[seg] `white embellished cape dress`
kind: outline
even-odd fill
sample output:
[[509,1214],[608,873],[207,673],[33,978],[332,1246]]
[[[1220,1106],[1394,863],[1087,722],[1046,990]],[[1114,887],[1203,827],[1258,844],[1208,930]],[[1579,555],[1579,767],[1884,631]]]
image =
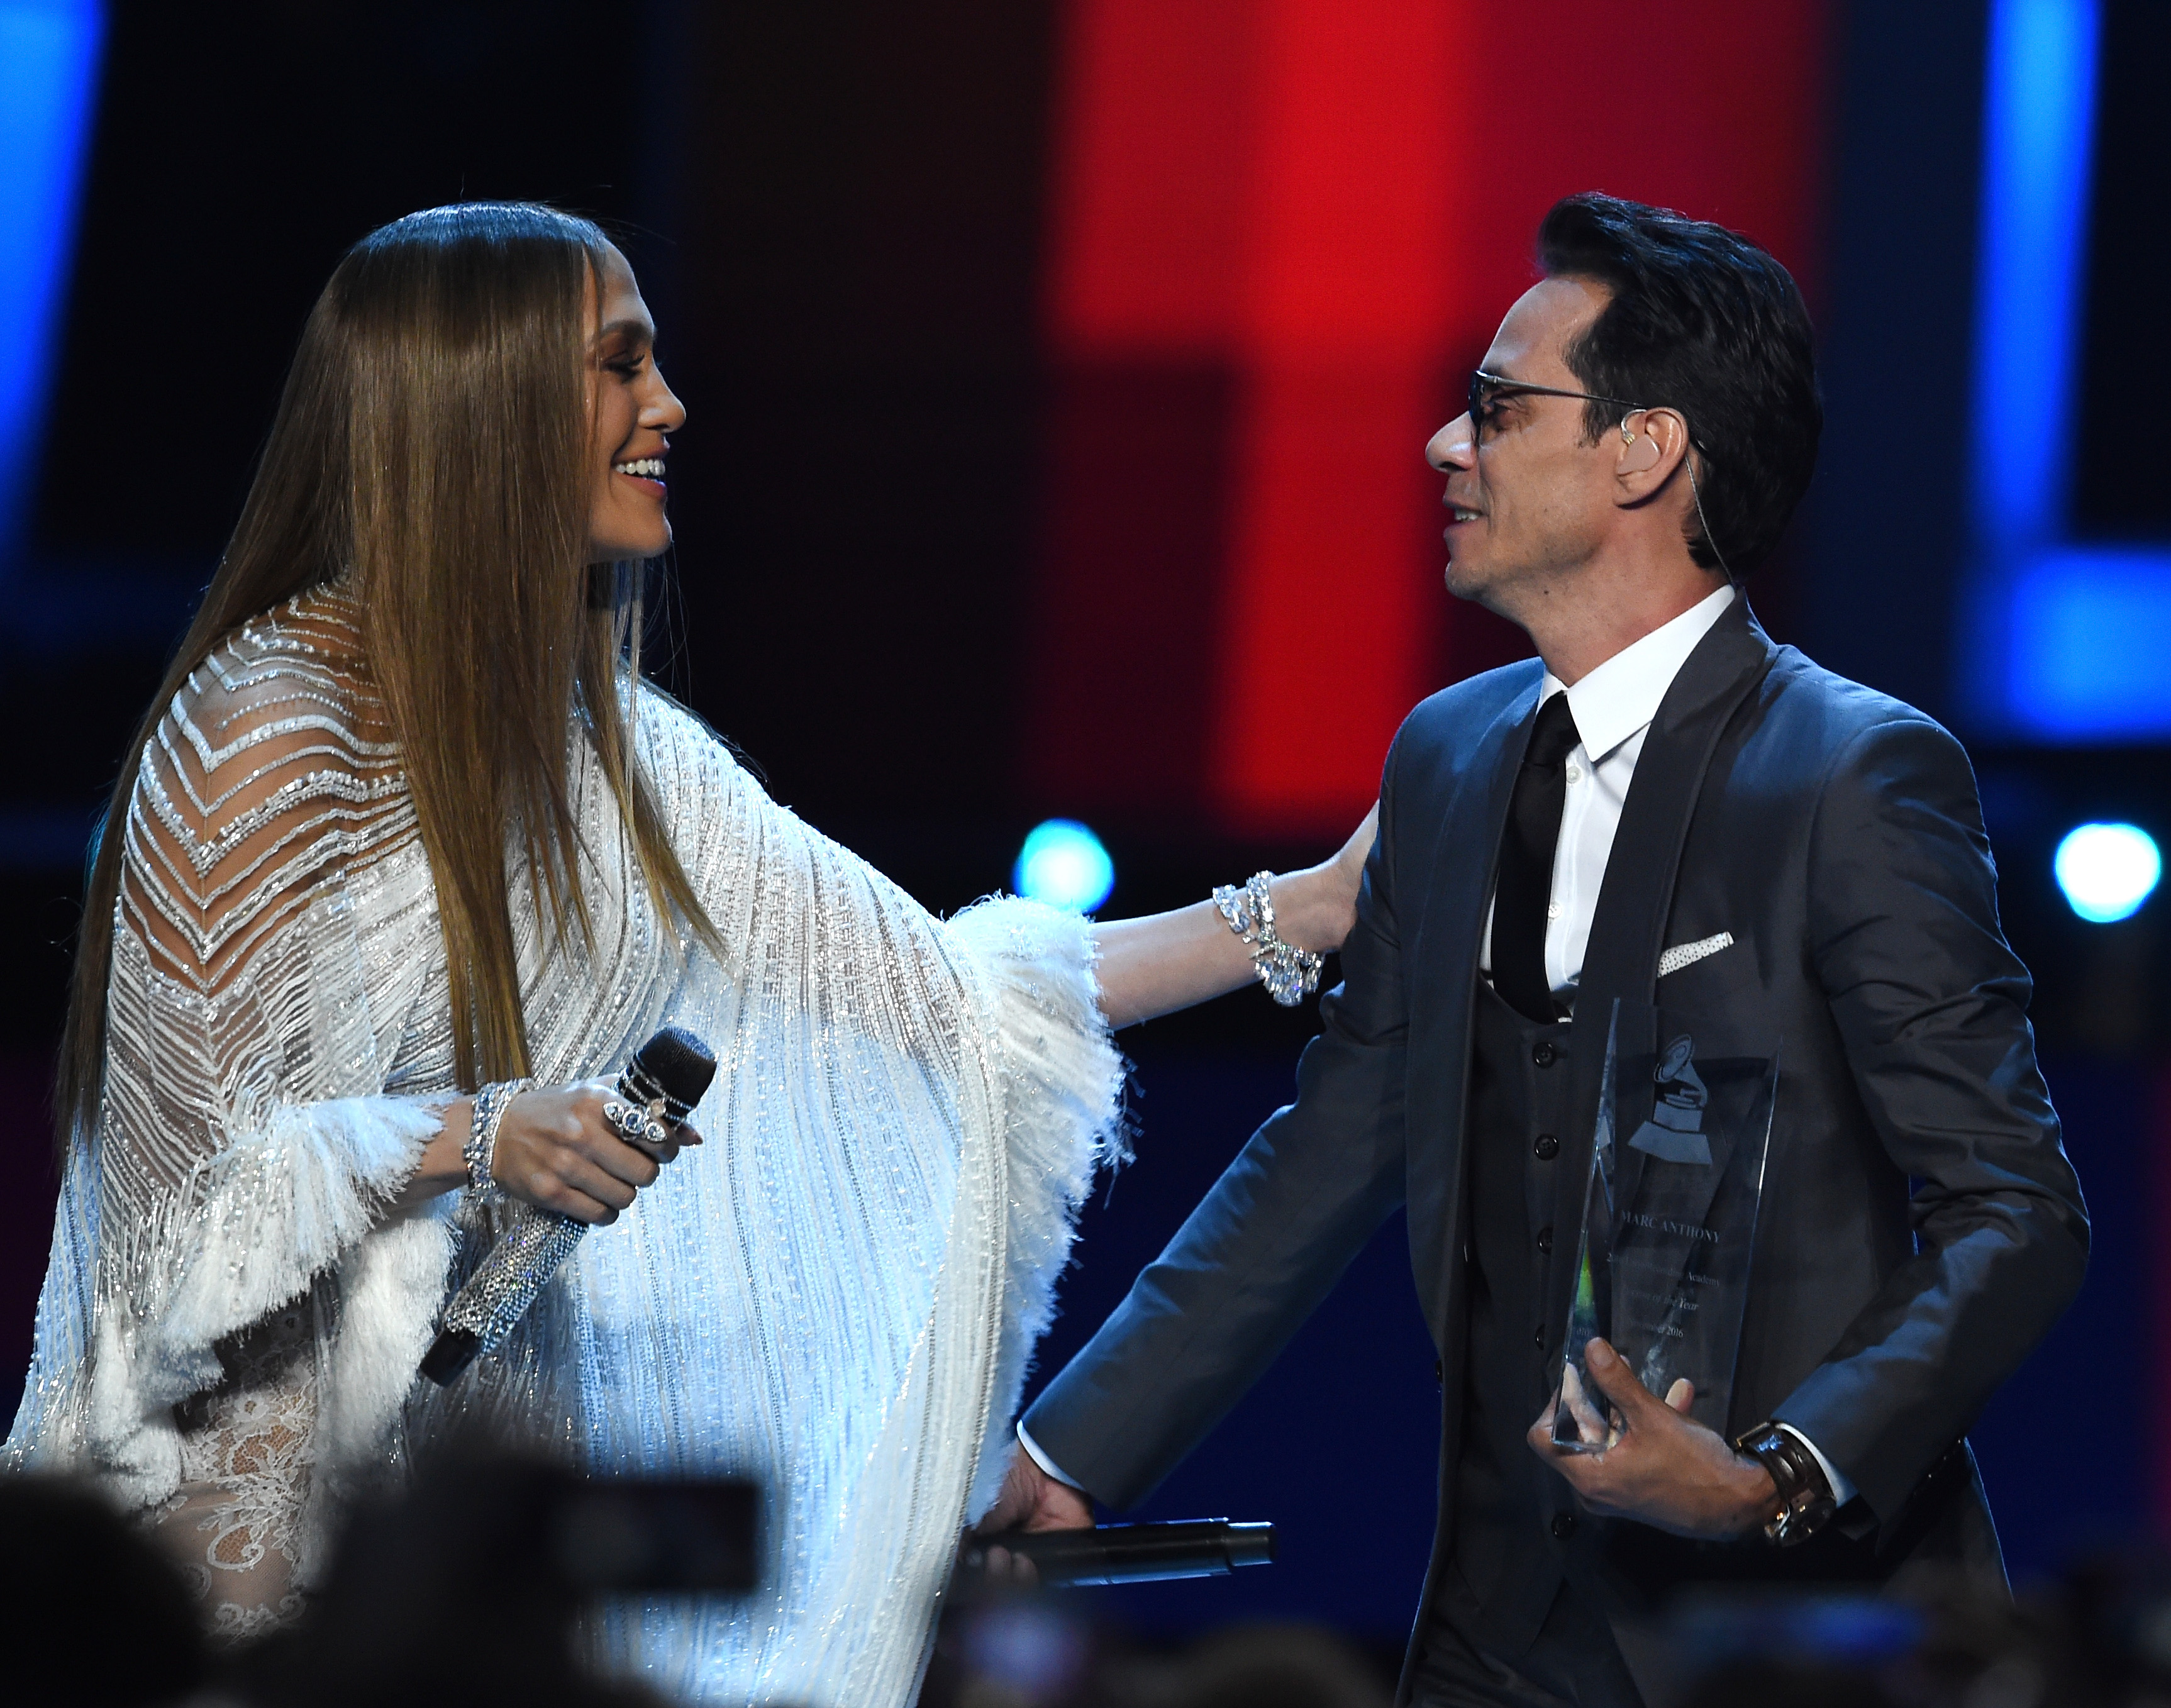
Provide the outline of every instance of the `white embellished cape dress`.
[[445,960],[432,877],[346,595],[323,588],[245,626],[194,672],[148,746],[131,800],[114,941],[105,1087],[94,1132],[68,1157],[27,1389],[4,1452],[12,1466],[84,1471],[165,1526],[194,1526],[185,1548],[218,1623],[242,1633],[289,1615],[321,1558],[336,1507],[477,1416],[599,1472],[753,1474],[767,1486],[769,1577],[745,1602],[631,1610],[608,1626],[614,1661],[672,1694],[716,1701],[903,1705],[914,1692],[961,1527],[993,1501],[1025,1369],[1096,1163],[1113,1143],[1121,1068],[1097,1009],[1090,925],[1025,901],[989,902],[945,923],[769,800],[710,731],[661,695],[640,690],[635,737],[679,858],[726,945],[720,961],[655,914],[623,842],[608,787],[578,738],[573,769],[594,944],[548,952],[525,881],[509,885],[535,1075],[545,1084],[613,1074],[657,1026],[676,1021],[710,1042],[721,1068],[694,1119],[703,1133],[614,1225],[592,1232],[508,1344],[442,1396],[415,1374],[458,1263],[474,1257],[480,1208],[458,1193],[403,1214],[389,1208],[455,1091]]

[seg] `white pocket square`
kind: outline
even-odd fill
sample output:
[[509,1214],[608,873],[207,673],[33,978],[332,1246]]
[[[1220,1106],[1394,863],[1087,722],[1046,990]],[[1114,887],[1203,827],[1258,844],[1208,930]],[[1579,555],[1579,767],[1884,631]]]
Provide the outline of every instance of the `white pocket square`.
[[1730,932],[1723,931],[1708,937],[1671,947],[1663,951],[1658,964],[1658,977],[1661,978],[1732,945],[1735,940]]

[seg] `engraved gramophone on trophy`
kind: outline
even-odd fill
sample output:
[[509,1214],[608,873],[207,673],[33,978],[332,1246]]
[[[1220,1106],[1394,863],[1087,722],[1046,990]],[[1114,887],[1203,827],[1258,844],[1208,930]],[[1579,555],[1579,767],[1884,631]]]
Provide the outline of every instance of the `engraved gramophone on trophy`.
[[[1589,1378],[1584,1352],[1592,1336],[1605,1337],[1651,1392],[1664,1399],[1681,1379],[1693,1385],[1689,1416],[1721,1434],[1727,1430],[1777,1090],[1778,1048],[1699,1052],[1697,1031],[1711,1038],[1711,1023],[1615,1000],[1611,1015],[1552,1424],[1553,1444],[1566,1449],[1600,1453],[1620,1440],[1623,1421]],[[1615,1132],[1633,1122],[1630,1138],[1616,1148]]]

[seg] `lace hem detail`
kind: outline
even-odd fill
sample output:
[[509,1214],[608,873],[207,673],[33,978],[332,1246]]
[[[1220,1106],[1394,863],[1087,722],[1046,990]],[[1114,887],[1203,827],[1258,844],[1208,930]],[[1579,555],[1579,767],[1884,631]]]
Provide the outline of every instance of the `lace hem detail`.
[[182,1481],[174,1493],[151,1511],[159,1540],[178,1558],[203,1601],[216,1636],[237,1641],[272,1628],[298,1614],[302,1600],[296,1587],[319,1403],[313,1301],[278,1312],[218,1348],[225,1379],[178,1407]]

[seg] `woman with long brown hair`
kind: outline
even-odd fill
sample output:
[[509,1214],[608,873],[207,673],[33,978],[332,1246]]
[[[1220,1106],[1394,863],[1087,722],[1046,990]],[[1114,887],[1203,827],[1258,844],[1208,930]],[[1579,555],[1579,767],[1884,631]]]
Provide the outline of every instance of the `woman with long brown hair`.
[[[718,1700],[907,1700],[960,1527],[991,1502],[1006,1464],[1010,1416],[1085,1187],[1117,1143],[1115,1026],[1265,977],[1286,987],[1348,931],[1369,824],[1334,862],[1272,882],[1285,945],[1238,898],[1108,925],[1007,899],[942,922],[769,800],[711,732],[641,678],[639,565],[667,547],[663,458],[685,414],[654,365],[654,330],[625,260],[593,225],[537,206],[490,204],[430,210],[379,229],[345,257],[311,315],[236,533],[121,774],[90,880],[60,1081],[64,1184],[31,1373],[7,1461],[88,1473],[152,1519],[194,1571],[217,1625],[246,1635],[294,1611],[340,1502],[454,1428],[477,1426],[600,1470],[751,1470],[770,1485],[775,1547],[762,1595],[740,1607],[628,1611],[609,1641],[659,1683]],[[586,1241],[508,1341],[442,1395],[413,1379],[438,1311],[514,1200],[618,1227]],[[600,1076],[666,1020],[709,1039],[721,1063],[685,1154],[619,1137]]]

